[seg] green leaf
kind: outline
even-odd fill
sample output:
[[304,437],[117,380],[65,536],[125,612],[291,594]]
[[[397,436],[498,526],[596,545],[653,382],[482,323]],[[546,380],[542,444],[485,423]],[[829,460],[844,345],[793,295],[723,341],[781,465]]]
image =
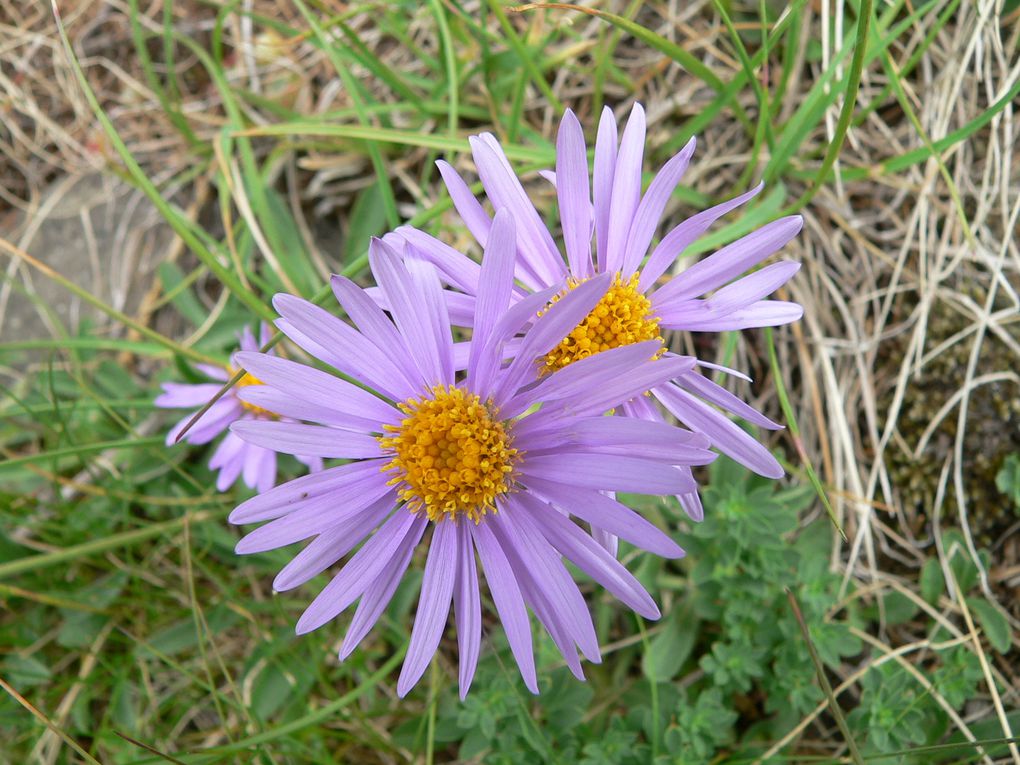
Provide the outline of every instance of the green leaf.
[[[946,532],[944,536],[944,548],[948,551],[950,568],[961,593],[967,594],[977,583],[979,576],[978,568],[972,559],[962,534],[957,530],[953,529]],[[978,556],[983,566],[987,569],[989,560],[988,553],[983,550],[978,550]]]
[[979,659],[976,654],[964,646],[957,646],[941,654],[942,664],[933,675],[933,684],[954,709],[960,709],[976,692],[978,683],[984,678]]
[[[311,264],[306,243],[289,208],[281,195],[270,187],[262,190],[265,200],[265,215],[270,219],[271,225],[279,244],[279,250],[275,253],[281,267],[286,275],[302,294],[312,294],[319,286],[322,280]],[[260,221],[264,227],[267,221],[264,219]],[[253,182],[261,183],[261,178]]]
[[38,659],[33,656],[22,656],[14,654],[6,658],[3,664],[3,674],[16,689],[23,689],[47,682],[51,675],[50,670]]
[[283,672],[271,660],[255,667],[256,676],[252,679],[252,712],[261,720],[268,720],[291,696],[293,689],[293,684]]
[[100,614],[77,611],[67,611],[67,615],[57,634],[57,643],[64,648],[81,648],[91,643],[99,633],[109,617]]
[[579,683],[565,670],[559,670],[553,676],[549,699],[546,703],[545,713],[546,719],[554,724],[558,731],[565,731],[575,727],[582,721],[586,710],[590,706],[594,693],[590,685]]
[[919,606],[912,600],[905,595],[897,591],[893,591],[884,597],[884,611],[887,624],[892,625],[901,624],[910,620],[919,611]]
[[[176,622],[155,634],[149,642],[152,648],[165,655],[172,655],[197,646],[198,640],[194,618],[190,616]],[[229,610],[226,606],[218,605],[209,610],[206,615],[207,624],[211,635],[217,635],[240,621],[240,617],[236,612]],[[202,638],[207,639],[208,635]]]
[[818,653],[824,663],[833,668],[839,668],[842,656],[853,656],[860,653],[862,647],[860,639],[853,635],[844,624],[823,622],[811,625],[809,631]]
[[139,728],[139,717],[141,705],[141,694],[137,686],[128,679],[121,679],[114,687],[111,705],[111,715],[114,722],[117,727],[129,733],[136,733]]
[[979,624],[994,649],[1001,654],[1006,654],[1011,646],[1010,626],[1005,616],[993,605],[987,601],[975,598],[968,598],[966,601],[968,606],[976,616]]
[[931,604],[937,603],[939,597],[943,592],[945,588],[944,576],[940,565],[937,559],[932,558],[926,561],[922,569],[920,576],[920,582],[921,594],[925,601]]
[[996,475],[996,487],[1012,501],[1015,511],[1020,513],[1020,454],[1013,454],[1007,456],[1002,467]]
[[165,261],[159,265],[157,272],[165,294],[169,297],[170,302],[191,325],[198,327],[208,318],[208,312],[201,304],[190,288],[184,274],[176,264]]
[[681,608],[675,609],[670,613],[665,628],[651,639],[649,648],[642,657],[642,667],[644,675],[653,682],[667,682],[676,676],[691,653],[698,633],[698,622],[689,603]]
[[370,238],[383,232],[386,227],[386,213],[382,201],[383,194],[380,187],[377,183],[359,192],[351,209],[344,244],[344,263],[348,263],[361,254],[367,251]]

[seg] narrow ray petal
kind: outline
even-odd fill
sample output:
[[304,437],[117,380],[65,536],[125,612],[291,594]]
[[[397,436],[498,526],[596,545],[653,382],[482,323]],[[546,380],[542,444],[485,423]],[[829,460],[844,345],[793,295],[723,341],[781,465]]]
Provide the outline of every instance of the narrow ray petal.
[[544,431],[522,432],[522,428],[515,429],[515,445],[531,455],[548,453],[579,452],[619,454],[655,460],[669,461],[673,464],[702,465],[712,461],[716,455],[709,451],[710,441],[704,434],[689,431],[661,422],[655,422],[628,417],[609,417],[600,416],[572,418]]
[[575,524],[540,501],[521,494],[521,506],[543,533],[549,542],[563,555],[633,610],[648,619],[658,619],[660,615],[658,607],[644,588],[618,561]]
[[458,553],[458,538],[455,521],[447,520],[435,524],[424,571],[422,587],[408,648],[397,684],[397,696],[404,697],[422,676],[437,648],[446,625],[451,605],[456,576]]
[[721,316],[750,306],[768,296],[789,280],[800,268],[800,263],[788,261],[779,261],[741,278],[717,290],[711,297],[704,301],[705,307],[710,311]]
[[461,701],[465,699],[472,682],[479,657],[482,621],[480,597],[474,547],[467,524],[457,523],[458,545],[457,577],[453,594],[459,653],[459,689]]
[[268,420],[242,420],[231,424],[231,430],[248,442],[284,453],[347,459],[380,457],[380,449],[377,438],[359,433],[321,426]]
[[722,286],[765,259],[789,242],[802,228],[803,220],[799,214],[779,219],[727,245],[708,257],[695,264],[652,294],[653,307],[658,311],[664,311],[678,302],[697,297]]
[[684,148],[667,162],[657,174],[639,203],[624,250],[622,272],[624,276],[629,276],[637,270],[648,249],[665,207],[687,168],[696,146],[696,140],[692,137]]
[[496,209],[506,206],[513,214],[517,224],[518,248],[522,264],[527,267],[521,277],[533,273],[535,282],[532,288],[539,288],[560,283],[566,276],[565,267],[552,238],[516,176],[510,168],[501,148],[494,138],[484,135],[470,139],[474,158],[487,195]]
[[640,199],[645,133],[645,116],[643,108],[639,103],[635,103],[622,136],[613,179],[611,204],[609,214],[606,269],[612,273],[623,269],[626,245]]
[[590,613],[579,590],[560,560],[560,556],[548,543],[539,530],[533,526],[528,515],[517,510],[513,501],[507,503],[506,510],[494,517],[493,530],[501,540],[505,549],[513,547],[534,584],[539,588],[550,605],[550,611],[554,618],[558,618],[589,661],[598,662],[602,660]]
[[[585,396],[579,397],[563,393],[568,387],[566,383],[554,386],[553,379],[558,375],[563,375],[572,368],[614,351],[607,351],[597,356],[579,361],[554,373],[541,386],[549,386],[540,393],[531,396],[529,401],[542,400],[547,406],[557,401],[557,407],[562,406],[573,416],[601,414],[618,405],[688,371],[693,368],[694,360],[689,357],[667,357],[654,361],[648,361],[638,367],[629,369],[627,373],[606,377],[598,388],[589,390]],[[519,413],[521,405],[515,400],[507,404],[504,410],[508,416]]]
[[534,371],[535,362],[550,350],[591,311],[605,293],[611,283],[609,274],[602,274],[583,283],[548,308],[526,335],[519,351],[506,372],[498,383],[493,397],[498,405],[519,388]]
[[615,455],[564,453],[563,454],[530,456],[520,467],[524,484],[531,476],[582,488],[665,495],[694,491],[694,483],[679,471],[661,462]]
[[340,413],[332,409],[326,409],[307,402],[288,392],[264,385],[251,385],[239,390],[238,397],[241,401],[281,416],[363,433],[380,432],[383,423],[378,420]]
[[538,689],[529,618],[519,586],[503,551],[485,523],[468,527],[479,554],[486,580],[498,614],[505,630],[510,647],[526,685],[531,692],[537,694]]
[[[337,492],[359,493],[368,485],[385,484],[387,478],[381,471],[385,460],[370,460],[362,462],[349,463],[295,479],[240,504],[229,514],[228,521],[237,525],[270,520],[300,509],[312,500]],[[244,443],[234,436],[237,442]]]
[[283,391],[295,392],[307,402],[317,407],[377,423],[397,423],[401,416],[398,410],[370,392],[337,377],[311,367],[281,358],[257,353],[240,353],[235,356],[238,363],[263,383]]
[[760,192],[764,185],[760,184],[751,190],[732,199],[698,213],[680,223],[665,236],[653,251],[641,272],[639,280],[639,290],[643,293],[648,292],[659,278],[670,268],[691,243],[701,236],[716,220],[752,198]]
[[326,311],[308,301],[290,295],[278,294],[273,298],[273,306],[284,319],[276,324],[297,344],[313,355],[325,361],[344,373],[395,400],[404,400],[417,393],[420,386],[419,381],[407,378],[403,371],[388,356],[397,353],[407,353],[407,347],[389,349],[389,354],[385,354],[368,338]]
[[342,662],[350,655],[379,619],[392,597],[411,561],[414,551],[424,532],[425,524],[421,524],[416,533],[408,534],[396,549],[384,568],[383,574],[370,585],[363,594],[350,624],[339,653],[339,657]]
[[321,533],[292,559],[278,574],[273,583],[273,589],[278,592],[290,590],[310,580],[340,560],[355,547],[383,521],[393,509],[396,499],[391,494],[363,510],[340,520]]
[[572,111],[567,110],[561,121],[557,138],[556,175],[558,181],[556,185],[565,249],[571,274],[579,278],[587,278],[591,272],[591,222],[592,210],[586,149],[582,127]]
[[156,398],[154,402],[156,407],[177,408],[201,407],[214,397],[220,390],[223,385],[213,383],[193,384],[167,383],[162,384],[163,393]]
[[[467,369],[469,382],[475,392],[487,391],[493,374],[501,359],[495,357],[496,345],[492,340],[492,331],[509,306],[513,284],[514,259],[516,251],[515,225],[512,217],[506,209],[500,209],[494,219],[490,238],[483,260],[473,325],[474,329]],[[488,348],[489,354],[483,353]]]
[[[331,279],[331,288],[338,302],[360,331],[380,349],[403,348],[404,342],[397,328],[372,297],[352,281],[343,276],[333,275]],[[392,354],[391,360],[398,365],[406,379],[413,381],[421,379],[420,373],[408,356],[402,354]]]
[[[235,396],[227,395],[215,402],[191,427],[184,436],[184,440],[195,445],[201,445],[209,442],[221,433],[242,414],[243,410],[240,403]],[[177,443],[178,437],[194,417],[194,413],[190,413],[179,421],[168,433],[166,439],[166,445],[171,446]]]
[[705,400],[722,408],[733,414],[761,427],[772,430],[782,429],[783,426],[760,413],[737,396],[716,383],[706,378],[696,371],[692,371],[677,378],[674,383]]
[[657,387],[653,393],[673,415],[690,427],[708,435],[716,448],[752,470],[766,477],[779,478],[784,475],[784,471],[775,458],[767,449],[723,414],[675,385],[670,384]]
[[424,258],[434,265],[451,285],[473,296],[477,293],[480,274],[480,265],[463,253],[429,234],[411,226],[401,226],[395,232],[414,248],[416,256]]
[[282,547],[317,535],[375,505],[387,505],[392,506],[396,503],[394,491],[382,481],[368,487],[362,492],[342,499],[333,495],[325,495],[311,501],[300,509],[251,531],[236,544],[235,551],[239,554],[252,554]]
[[722,316],[718,316],[706,309],[703,301],[692,300],[673,310],[663,311],[661,324],[664,328],[690,331],[716,332],[775,326],[779,326],[799,320],[803,314],[803,307],[797,303],[775,300],[764,300]]
[[[372,271],[387,299],[388,307],[400,332],[406,340],[407,351],[421,373],[427,385],[446,385],[452,382],[452,361],[448,318],[445,314],[445,302],[441,299],[438,281],[410,269],[411,262],[402,265],[398,254],[379,239],[374,239],[369,248],[369,257]],[[438,330],[440,324],[444,326],[446,335]],[[441,310],[443,316],[434,315]]]
[[596,138],[593,174],[593,203],[595,215],[595,229],[597,248],[597,271],[604,272],[609,271],[607,256],[613,183],[615,172],[618,148],[618,139],[616,119],[611,109],[607,105],[602,112]]
[[531,477],[527,481],[528,488],[551,503],[587,522],[619,537],[642,549],[667,558],[678,558],[684,556],[684,551],[662,531],[625,505],[597,491],[586,490],[550,481]]
[[357,552],[311,603],[299,619],[296,628],[297,634],[304,634],[322,626],[340,614],[364,593],[371,584],[378,579],[397,550],[409,535],[420,534],[428,520],[424,515],[408,513],[398,510]]
[[438,160],[436,164],[452,201],[458,213],[471,233],[481,246],[485,247],[492,221],[468,186],[456,170],[444,160]]

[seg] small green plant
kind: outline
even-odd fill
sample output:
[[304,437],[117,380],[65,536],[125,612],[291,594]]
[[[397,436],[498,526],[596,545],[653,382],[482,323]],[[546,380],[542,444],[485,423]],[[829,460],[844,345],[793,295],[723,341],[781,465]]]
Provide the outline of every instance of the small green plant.
[[996,475],[996,488],[1011,501],[1015,512],[1020,513],[1020,454],[1015,453],[1007,456],[1002,467]]
[[[924,673],[931,691],[902,665],[878,651],[868,651],[855,632],[871,632],[881,617],[887,626],[921,623],[916,602],[894,592],[884,595],[881,610],[872,598],[839,598],[840,578],[828,570],[834,529],[822,518],[804,527],[798,520],[813,496],[810,486],[782,489],[723,458],[712,466],[705,496],[706,520],[680,536],[694,565],[656,564],[643,567],[643,579],[667,581],[678,590],[659,625],[648,624],[649,638],[643,651],[627,648],[589,673],[589,685],[573,683],[566,668],[556,667],[551,644],[539,654],[548,660],[542,682],[550,688],[545,705],[513,689],[512,674],[500,650],[488,655],[480,665],[478,690],[462,705],[446,700],[437,711],[436,741],[455,748],[461,758],[511,765],[530,762],[689,765],[708,762],[745,763],[765,753],[810,714],[829,726],[832,720],[787,595],[791,590],[800,604],[814,646],[833,679],[846,674],[847,668],[872,664],[861,676],[856,692],[838,695],[856,742],[867,756],[895,753],[905,763],[960,762],[960,750],[909,755],[909,750],[939,743],[949,730],[949,717],[932,692],[958,712],[979,693],[982,675],[978,659],[970,647],[958,645],[931,653]],[[954,576],[969,590],[977,583],[977,569],[962,556],[953,557]],[[422,728],[409,722],[404,727],[408,747]],[[947,640],[946,632],[929,622],[933,642]],[[796,736],[782,753],[796,759],[800,744]],[[660,506],[645,511],[679,517],[673,509]],[[626,669],[640,661],[643,681]],[[984,601],[967,599],[979,620],[986,617],[973,605]]]

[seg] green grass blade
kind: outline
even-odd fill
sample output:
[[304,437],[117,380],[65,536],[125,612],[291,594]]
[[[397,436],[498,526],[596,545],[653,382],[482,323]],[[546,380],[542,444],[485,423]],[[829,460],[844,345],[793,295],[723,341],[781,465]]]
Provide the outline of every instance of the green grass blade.
[[779,364],[775,347],[773,331],[771,327],[765,329],[765,336],[768,349],[770,364],[775,382],[778,397],[793,442],[810,481],[815,491],[826,510],[830,520],[845,541],[847,536],[839,523],[824,487],[807,454],[802,441],[798,424],[783,379],[782,369]]
[[551,108],[558,113],[565,111],[565,107],[553,91],[535,62],[535,54],[529,50],[517,34],[498,0],[487,0],[487,4],[499,23],[507,39],[530,78],[546,98]]
[[808,627],[794,593],[787,588],[787,595],[797,622],[800,628],[819,682],[828,701],[830,710],[849,749],[850,758],[855,765],[863,765],[864,761],[853,736],[850,731],[845,717],[826,675],[824,666],[812,641]]
[[105,303],[85,289],[27,253],[11,244],[0,237],[0,248],[12,256],[25,262],[52,280],[117,321],[164,347],[194,361],[213,364],[219,364],[218,360],[173,341]]
[[93,91],[75,54],[62,21],[56,0],[51,0],[52,9],[57,21],[57,29],[67,57],[81,89],[108,139],[126,167],[131,180],[145,193],[178,235],[232,293],[262,318],[272,320],[275,314],[265,302],[245,288],[238,280],[202,242],[190,225],[162,196],[126,146]]
[[857,25],[855,43],[848,77],[843,95],[844,100],[836,127],[820,169],[813,183],[792,206],[793,211],[798,211],[808,204],[823,186],[840,153],[850,125],[856,105],[868,44],[873,8],[873,0],[861,0]]
[[459,97],[459,78],[457,68],[457,61],[446,13],[440,0],[430,0],[430,5],[436,21],[443,53],[448,92],[448,131],[451,137],[456,137],[458,121]]
[[160,445],[165,441],[162,435],[144,438],[132,438],[84,444],[43,452],[36,453],[8,459],[0,463],[0,472],[26,464],[31,464],[68,457],[104,451],[108,449],[129,449]]
[[176,532],[186,524],[196,524],[226,516],[227,511],[207,511],[186,514],[172,520],[160,523],[149,523],[140,528],[111,535],[53,552],[29,556],[0,564],[0,580],[49,567],[68,563],[116,549],[131,546],[160,536],[166,533]]
[[[362,99],[358,92],[358,84],[326,36],[324,30],[302,0],[294,0],[303,17],[312,29],[336,71],[343,81],[347,92],[358,114],[362,127],[374,131],[375,127],[371,125],[368,115],[364,111]],[[394,228],[399,225],[399,215],[397,211],[395,197],[391,182],[376,141],[369,137],[366,141],[366,147],[379,182],[389,225]]]
[[[547,9],[561,9],[579,12],[600,18],[608,22],[652,47],[669,58],[701,80],[718,93],[722,94],[726,89],[725,84],[715,73],[684,48],[635,22],[623,16],[603,10],[565,3],[528,3],[510,9],[519,13],[532,10]],[[750,133],[755,128],[744,111],[738,105],[735,109],[737,116]]]

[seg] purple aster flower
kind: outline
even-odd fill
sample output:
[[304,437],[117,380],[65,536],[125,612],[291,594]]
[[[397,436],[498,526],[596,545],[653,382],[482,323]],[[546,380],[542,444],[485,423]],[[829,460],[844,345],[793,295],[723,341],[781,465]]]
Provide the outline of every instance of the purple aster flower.
[[[659,529],[602,491],[672,494],[694,490],[691,476],[674,465],[704,465],[714,458],[705,437],[664,423],[603,416],[607,410],[691,368],[695,360],[681,356],[652,362],[657,343],[641,343],[618,348],[540,377],[539,362],[600,301],[610,286],[610,275],[594,277],[546,308],[554,291],[542,291],[512,303],[515,248],[514,217],[502,210],[493,219],[478,279],[472,340],[465,347],[465,373],[457,374],[448,312],[437,271],[420,257],[406,260],[379,239],[370,245],[370,264],[390,308],[392,321],[366,292],[339,275],[332,282],[336,298],[356,328],[301,298],[277,294],[278,327],[294,342],[359,385],[305,365],[257,353],[239,353],[238,362],[265,385],[242,390],[243,400],[307,423],[250,419],[233,424],[232,431],[254,444],[349,462],[282,485],[239,505],[229,517],[236,524],[270,521],[239,540],[238,553],[256,553],[312,539],[277,575],[273,588],[283,592],[306,582],[347,556],[364,540],[298,619],[298,634],[322,627],[360,599],[339,653],[342,660],[354,650],[382,613],[427,531],[430,535],[418,608],[397,689],[404,696],[421,677],[442,638],[452,603],[458,637],[461,697],[469,690],[478,658],[482,628],[478,562],[527,688],[538,691],[528,608],[546,629],[576,677],[583,678],[578,652],[595,663],[601,658],[591,615],[563,560],[569,560],[640,615],[657,619],[658,607],[637,580],[570,517],[603,527],[641,548],[671,558],[684,552]],[[512,362],[504,364],[506,342],[528,324]]]
[[[235,386],[211,406],[185,435],[183,440],[196,445],[206,444],[222,433],[227,432],[209,462],[210,469],[219,471],[216,484],[217,490],[224,491],[241,478],[248,487],[263,493],[275,484],[277,469],[277,452],[270,448],[247,443],[227,430],[237,420],[258,420],[275,419],[275,415],[262,408],[245,401],[237,394],[249,386],[258,386],[261,381],[247,373]],[[195,364],[198,369],[216,382],[199,384],[162,383],[163,392],[154,402],[158,408],[192,408],[204,406],[233,375],[235,370],[204,364]],[[241,352],[257,351],[260,345],[249,327],[245,327],[239,338]],[[176,444],[178,436],[194,415],[192,410],[167,433],[166,445]],[[314,471],[322,470],[322,458],[299,456],[298,459]],[[260,331],[262,345],[269,341],[271,328],[263,322]]]
[[[643,108],[636,103],[618,145],[616,121],[610,109],[604,109],[596,138],[592,179],[581,124],[569,110],[558,128],[556,174],[545,173],[557,190],[565,259],[526,193],[495,137],[487,133],[470,139],[473,157],[491,207],[510,211],[518,228],[515,276],[520,286],[512,299],[551,289],[559,296],[600,274],[611,274],[612,284],[598,305],[545,357],[549,372],[604,350],[633,343],[656,342],[661,355],[669,357],[662,334],[666,330],[709,332],[781,325],[800,318],[803,309],[796,303],[764,299],[794,275],[800,263],[780,260],[749,275],[743,274],[787,244],[802,228],[801,216],[783,217],[733,242],[670,279],[662,279],[685,251],[713,222],[757,194],[762,186],[697,214],[671,229],[654,248],[650,248],[666,203],[682,177],[695,148],[694,138],[663,166],[643,195],[641,188],[645,119]],[[784,472],[772,453],[719,410],[728,412],[769,430],[782,427],[700,372],[706,367],[750,379],[738,372],[701,361],[671,379],[650,388],[658,407],[646,396],[623,403],[619,413],[660,423],[667,412],[710,439],[712,446],[765,477],[780,478]],[[397,248],[403,240],[440,269],[443,278],[456,292],[447,292],[451,319],[463,327],[471,324],[479,281],[478,264],[424,232],[405,226],[386,239]],[[484,247],[489,239],[493,221],[458,173],[446,161],[437,162],[456,209],[476,240]],[[699,521],[704,515],[696,490],[677,496],[689,516]]]

